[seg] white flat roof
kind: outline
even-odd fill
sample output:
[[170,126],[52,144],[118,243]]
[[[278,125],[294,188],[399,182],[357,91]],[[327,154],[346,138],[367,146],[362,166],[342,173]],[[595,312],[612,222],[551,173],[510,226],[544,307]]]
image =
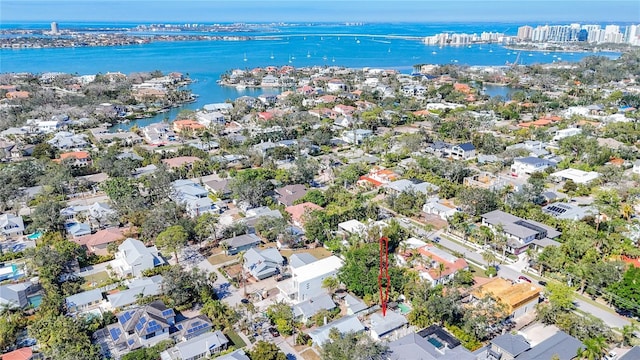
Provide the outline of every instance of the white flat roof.
[[339,258],[333,255],[328,257],[297,268],[292,271],[296,274],[296,279],[298,283],[321,276],[340,269],[343,265],[343,261]]
[[596,179],[601,175],[596,172],[586,172],[581,170],[569,168],[563,170],[552,173],[551,176],[565,179],[569,179],[578,184],[584,184]]

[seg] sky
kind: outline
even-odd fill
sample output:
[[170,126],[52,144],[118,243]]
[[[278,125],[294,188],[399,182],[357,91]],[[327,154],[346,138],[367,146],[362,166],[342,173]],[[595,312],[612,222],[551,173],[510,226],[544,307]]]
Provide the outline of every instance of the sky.
[[121,22],[199,22],[206,23],[229,22],[533,22],[537,23],[554,22],[640,22],[640,1],[636,0],[554,0],[402,0],[392,1],[374,0],[261,0],[127,0],[0,0],[0,22],[54,21]]

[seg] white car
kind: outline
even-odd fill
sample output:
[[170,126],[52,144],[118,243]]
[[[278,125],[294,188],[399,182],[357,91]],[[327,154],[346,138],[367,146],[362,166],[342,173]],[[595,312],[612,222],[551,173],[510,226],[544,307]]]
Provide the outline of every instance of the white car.
[[401,218],[400,221],[406,224],[410,224],[410,220],[406,218]]
[[617,353],[611,351],[602,359],[607,360],[615,360],[619,357],[617,357]]

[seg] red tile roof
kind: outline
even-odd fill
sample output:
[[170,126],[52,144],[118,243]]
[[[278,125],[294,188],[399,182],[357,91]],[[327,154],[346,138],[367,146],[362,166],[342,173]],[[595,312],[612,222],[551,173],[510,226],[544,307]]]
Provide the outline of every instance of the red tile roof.
[[287,207],[284,209],[287,213],[291,214],[292,220],[299,223],[304,223],[304,214],[309,213],[316,210],[323,210],[322,206],[309,202],[305,202],[300,204]]
[[82,236],[71,240],[79,245],[94,246],[98,245],[111,243],[125,238],[124,232],[129,232],[130,228],[107,228],[109,229],[100,230],[94,234]]
[[32,349],[28,347],[24,347],[2,355],[2,360],[29,360],[33,355]]
[[174,158],[169,159],[165,159],[161,161],[171,168],[174,168],[179,167],[185,164],[192,164],[197,161],[201,161],[201,159],[197,157],[189,156],[183,156]]

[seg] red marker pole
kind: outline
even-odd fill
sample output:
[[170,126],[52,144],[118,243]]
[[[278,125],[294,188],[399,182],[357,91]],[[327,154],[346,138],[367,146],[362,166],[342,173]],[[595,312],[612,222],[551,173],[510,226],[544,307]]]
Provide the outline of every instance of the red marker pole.
[[[388,245],[389,239],[385,237],[381,237],[379,245],[380,255],[380,270],[378,278],[379,288],[380,302],[382,310],[382,315],[386,316],[387,305],[389,296],[390,286],[390,277],[388,271],[389,262],[388,259]],[[384,291],[383,288],[383,279],[387,281],[384,284]]]

